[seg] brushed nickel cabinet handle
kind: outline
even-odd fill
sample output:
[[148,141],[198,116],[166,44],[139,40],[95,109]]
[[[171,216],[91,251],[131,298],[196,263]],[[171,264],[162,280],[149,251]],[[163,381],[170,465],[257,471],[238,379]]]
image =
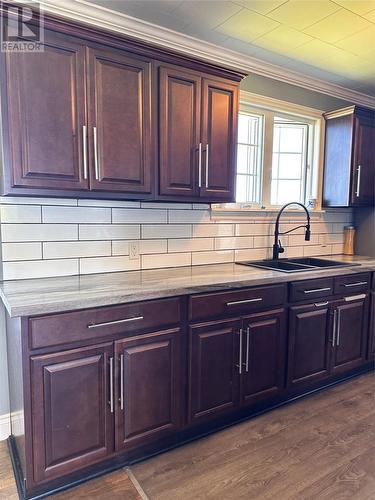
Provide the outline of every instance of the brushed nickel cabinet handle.
[[317,307],[327,306],[329,303],[328,301],[320,303],[318,303],[313,304]]
[[250,328],[248,325],[246,333],[246,370],[247,374],[249,370],[249,358],[250,340]]
[[199,143],[198,148],[198,187],[201,188],[202,186],[202,143]]
[[241,376],[242,372],[242,349],[243,351],[242,340],[243,331],[242,327],[239,331],[240,338],[239,343],[239,362],[237,366],[239,369],[239,373]]
[[94,158],[95,172],[95,176],[96,180],[100,180],[99,166],[98,157],[98,148],[97,131],[97,127],[93,127],[94,150]]
[[139,316],[137,317],[127,318],[118,320],[100,323],[95,324],[87,325],[87,328],[91,329],[93,328],[97,328],[107,326],[124,323],[136,321],[141,320],[145,319],[144,318],[143,316]]
[[206,158],[205,175],[205,186],[207,190],[209,186],[209,181],[208,177],[209,173],[209,144],[207,144],[206,147]]
[[356,194],[355,192],[357,198],[358,197],[360,196],[360,190],[361,172],[361,165],[358,165],[357,170],[357,181]]
[[349,283],[345,283],[344,286],[345,287],[352,287],[356,286],[367,285],[367,281],[360,281],[362,282]]
[[336,346],[339,346],[340,344],[340,339],[341,321],[341,312],[339,309],[337,312],[337,320],[336,337]]
[[87,157],[87,126],[83,124],[82,131],[82,137],[83,157],[83,176],[85,180],[88,178],[88,174]]
[[113,413],[114,411],[114,396],[113,392],[114,388],[114,382],[113,363],[113,357],[110,357],[109,361],[110,365],[110,399],[109,403],[110,407],[110,412]]
[[263,300],[263,298],[256,298],[252,299],[249,299],[237,301],[227,302],[227,304],[225,305],[230,306],[244,304],[248,303],[259,302]]
[[120,359],[120,409],[123,410],[124,408],[124,356],[125,355],[121,354]]
[[326,287],[324,288],[312,289],[308,290],[304,290],[304,294],[317,293],[317,292],[330,291],[331,289],[330,287]]
[[332,343],[332,347],[335,347],[336,337],[336,332],[337,316],[337,312],[336,308],[333,312],[333,332]]
[[364,299],[366,298],[366,294],[359,294],[357,295],[344,297],[344,301],[347,302],[349,302],[357,300]]

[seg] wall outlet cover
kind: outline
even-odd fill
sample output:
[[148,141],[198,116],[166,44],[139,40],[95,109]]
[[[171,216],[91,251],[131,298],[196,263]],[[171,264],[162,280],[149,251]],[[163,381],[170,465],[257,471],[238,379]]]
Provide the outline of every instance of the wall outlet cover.
[[139,258],[140,251],[139,242],[137,241],[132,241],[130,242],[129,243],[129,258],[130,260],[134,260]]

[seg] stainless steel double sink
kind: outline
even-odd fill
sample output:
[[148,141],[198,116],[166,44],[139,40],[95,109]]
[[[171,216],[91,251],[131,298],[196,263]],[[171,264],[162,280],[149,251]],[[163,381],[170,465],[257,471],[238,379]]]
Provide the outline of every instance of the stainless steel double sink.
[[265,269],[289,273],[312,271],[320,269],[340,268],[360,265],[355,263],[348,263],[322,258],[306,257],[302,258],[279,259],[275,260],[269,259],[254,261],[236,262],[238,264]]

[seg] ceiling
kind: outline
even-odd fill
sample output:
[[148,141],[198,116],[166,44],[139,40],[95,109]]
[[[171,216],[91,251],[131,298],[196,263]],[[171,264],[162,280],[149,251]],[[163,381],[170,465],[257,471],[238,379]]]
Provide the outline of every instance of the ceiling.
[[375,0],[175,0],[90,0],[90,2],[215,44],[301,73],[369,95],[375,95]]

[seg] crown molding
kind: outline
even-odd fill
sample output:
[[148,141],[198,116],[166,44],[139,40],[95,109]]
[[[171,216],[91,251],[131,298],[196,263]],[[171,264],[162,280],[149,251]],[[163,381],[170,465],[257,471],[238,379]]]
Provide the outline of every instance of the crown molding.
[[46,12],[84,23],[92,26],[99,27],[163,47],[223,66],[248,73],[253,73],[307,89],[375,109],[375,98],[371,96],[297,72],[293,71],[271,63],[227,49],[175,31],[96,5],[84,0],[38,0],[40,4]]

